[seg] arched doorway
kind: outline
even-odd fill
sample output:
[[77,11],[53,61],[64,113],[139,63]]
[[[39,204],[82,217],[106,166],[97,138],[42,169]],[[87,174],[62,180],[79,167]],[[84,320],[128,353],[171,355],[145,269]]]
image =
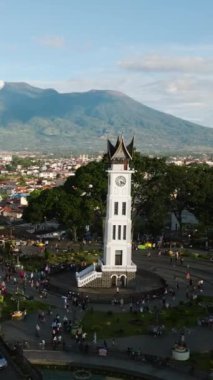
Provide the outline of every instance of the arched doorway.
[[112,275],[111,278],[111,285],[112,287],[116,287],[117,285],[117,275]]
[[126,287],[127,285],[127,279],[126,275],[121,275],[119,279],[120,281],[120,286],[122,287]]

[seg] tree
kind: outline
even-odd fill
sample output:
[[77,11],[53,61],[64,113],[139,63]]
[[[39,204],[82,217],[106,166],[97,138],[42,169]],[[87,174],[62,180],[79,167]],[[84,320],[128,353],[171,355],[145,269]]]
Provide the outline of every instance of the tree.
[[[102,234],[103,217],[105,214],[106,203],[107,187],[106,160],[104,159],[99,162],[92,162],[87,165],[80,168],[76,171],[76,175],[74,177],[70,177],[65,183],[64,188],[68,193],[72,195],[76,201],[75,203],[78,207],[83,215],[82,216],[83,222],[80,223],[81,227],[84,226],[84,232],[86,225],[90,225],[91,229],[91,232],[96,233]],[[78,217],[78,223],[81,221]],[[76,210],[76,214],[79,213],[79,209],[78,212]]]
[[28,198],[28,207],[24,208],[23,215],[23,219],[27,221],[27,222],[36,223],[40,222],[42,221],[44,216],[44,211],[41,202],[41,195],[42,191],[41,191],[36,190],[32,192]]
[[168,166],[166,181],[170,194],[170,198],[169,202],[170,206],[170,211],[174,213],[180,225],[180,235],[182,232],[182,211],[185,209],[193,213],[199,220],[205,224],[210,224],[213,222],[212,213],[212,198],[213,178],[213,170],[208,165],[198,164],[178,166],[172,164]]
[[[179,166],[172,164],[167,164],[165,158],[156,158],[144,157],[136,151],[130,164],[135,170],[133,175],[132,202],[133,231],[136,235],[141,232],[156,235],[163,231],[168,214],[174,211],[182,232],[182,213],[184,209],[191,211],[203,224],[208,226],[213,224],[213,204],[212,199],[213,177],[213,169],[207,165],[201,165]],[[102,234],[103,218],[105,214],[107,190],[106,157],[100,162],[92,162],[78,169],[74,176],[69,177],[63,186],[39,192],[35,191],[29,196],[29,204],[24,213],[24,218],[34,223],[41,222],[46,218],[51,218],[55,217],[69,228],[75,240],[84,236],[86,226],[90,225],[90,230],[95,234]]]
[[189,203],[189,208],[191,208],[196,216],[200,221],[203,224],[207,226],[213,225],[213,197],[212,193],[213,185],[213,168],[205,164],[198,165],[193,165],[190,170],[193,175],[193,185],[190,190],[191,191]]
[[167,202],[167,198],[168,194],[165,183],[165,174],[168,167],[164,158],[153,158],[145,157],[136,152],[135,151],[132,165],[135,170],[133,177],[133,229],[135,228],[138,235],[138,229],[136,223],[138,224],[141,217],[143,221],[143,233],[159,234],[164,226],[166,216],[168,211]]
[[[46,218],[51,218],[55,217],[69,228],[75,241],[76,240],[84,236],[86,225],[96,226],[102,234],[102,218],[105,212],[106,193],[107,185],[106,167],[105,163],[101,161],[102,162],[92,162],[87,165],[80,168],[76,171],[76,175],[69,177],[63,186],[39,192],[34,192],[30,195],[28,207],[24,210],[23,218],[34,223],[41,222]],[[95,227],[91,229],[95,232]]]

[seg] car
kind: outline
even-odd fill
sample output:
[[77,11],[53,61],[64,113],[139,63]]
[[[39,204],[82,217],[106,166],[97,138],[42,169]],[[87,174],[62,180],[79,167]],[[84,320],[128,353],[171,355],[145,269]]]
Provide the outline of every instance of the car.
[[0,369],[2,369],[6,367],[7,367],[8,363],[5,357],[0,353]]

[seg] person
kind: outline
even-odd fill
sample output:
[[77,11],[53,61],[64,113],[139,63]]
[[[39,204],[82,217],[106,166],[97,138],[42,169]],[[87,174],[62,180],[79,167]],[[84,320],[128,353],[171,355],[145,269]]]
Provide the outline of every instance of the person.
[[45,314],[43,310],[40,315],[40,320],[43,322],[45,322]]
[[52,342],[53,344],[53,349],[55,349],[57,345],[57,336],[55,335],[54,334]]
[[39,337],[40,335],[40,327],[38,323],[36,325],[36,336]]
[[180,335],[180,337],[179,342],[178,342],[181,347],[186,347],[185,336],[185,334],[183,330]]
[[88,333],[84,332],[82,334],[82,341],[84,342],[86,340],[87,334]]
[[66,330],[68,323],[68,319],[66,315],[65,315],[63,319],[63,326]]
[[57,343],[60,344],[62,343],[62,336],[60,333],[57,338]]

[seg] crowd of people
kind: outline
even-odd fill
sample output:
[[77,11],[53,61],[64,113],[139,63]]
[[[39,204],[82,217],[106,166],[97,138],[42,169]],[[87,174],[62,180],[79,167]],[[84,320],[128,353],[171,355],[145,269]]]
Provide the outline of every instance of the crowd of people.
[[[67,290],[67,293],[61,296],[61,313],[56,313],[53,317],[53,310],[43,311],[39,312],[37,321],[35,327],[35,336],[39,344],[42,349],[46,348],[47,344],[51,344],[53,349],[61,349],[67,347],[67,337],[72,337],[73,341],[77,344],[80,350],[88,350],[87,334],[77,323],[77,312],[86,310],[89,302],[88,296],[84,296],[71,290]],[[131,313],[141,313],[150,312],[159,313],[163,309],[175,306],[177,294],[185,288],[185,296],[184,301],[195,299],[199,294],[203,294],[204,287],[204,283],[203,279],[195,279],[191,274],[190,267],[186,265],[182,256],[177,249],[173,254],[168,256],[168,266],[173,274],[173,286],[165,285],[163,292],[143,295],[139,298],[127,303],[122,294],[117,287],[111,301],[112,305],[120,307],[124,311],[128,311]],[[7,294],[7,285],[12,285],[15,293],[22,289],[24,293],[27,289],[33,289],[33,294],[37,294],[41,298],[48,299],[50,276],[58,271],[76,271],[75,264],[55,266],[46,265],[42,270],[28,272],[21,268],[15,270],[13,266],[7,264],[2,266],[2,270],[3,276],[0,283],[0,289],[2,294]],[[176,266],[184,267],[185,271],[181,276],[176,274]],[[156,326],[155,335],[160,337],[164,330]],[[48,340],[42,332],[47,329],[49,332]],[[164,253],[158,251],[156,255],[160,258]],[[151,255],[155,254],[150,251]]]

